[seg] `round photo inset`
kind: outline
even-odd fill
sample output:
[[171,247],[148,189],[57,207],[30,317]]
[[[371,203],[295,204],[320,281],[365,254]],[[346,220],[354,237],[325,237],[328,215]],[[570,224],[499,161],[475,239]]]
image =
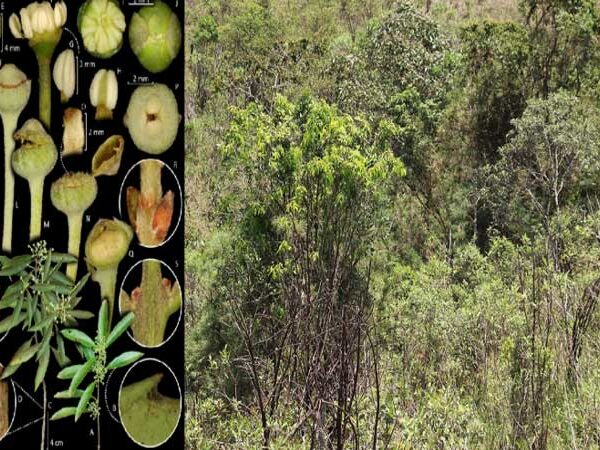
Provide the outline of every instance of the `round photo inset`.
[[179,383],[171,369],[164,363],[156,359],[144,359],[133,365],[128,371],[123,380],[119,394],[119,412],[122,424],[129,437],[139,445],[148,448],[158,447],[168,441],[175,431],[179,422],[182,410],[182,393]]
[[[16,407],[17,403],[16,394],[16,390],[12,380],[0,380],[0,443],[8,433],[10,431],[16,415]],[[0,375],[4,370],[4,366],[0,364]]]
[[170,240],[181,222],[183,208],[182,189],[174,171],[168,165],[157,159],[144,159],[136,164],[127,172],[120,190],[119,213],[124,220],[128,221],[134,230],[141,246],[151,248],[159,247]]
[[169,340],[178,328],[182,312],[182,293],[180,285],[173,270],[165,263],[156,259],[146,259],[136,263],[125,276],[121,287],[119,301],[119,309],[121,316],[129,312],[134,312],[135,316],[128,333],[136,343],[144,347],[153,348],[161,346]]

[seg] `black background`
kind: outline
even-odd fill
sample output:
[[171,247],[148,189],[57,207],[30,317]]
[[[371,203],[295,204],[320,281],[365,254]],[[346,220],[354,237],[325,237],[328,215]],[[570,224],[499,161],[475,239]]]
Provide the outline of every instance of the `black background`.
[[[122,49],[114,56],[106,60],[94,58],[85,51],[76,24],[77,13],[82,1],[67,0],[68,18],[61,40],[55,52],[51,65],[62,50],[72,47],[81,61],[95,63],[95,68],[79,68],[79,90],[66,105],[60,104],[60,92],[52,84],[52,120],[51,133],[58,147],[62,141],[62,113],[67,105],[84,109],[87,114],[88,130],[106,130],[103,137],[88,136],[87,150],[82,156],[71,156],[59,161],[53,171],[45,180],[42,237],[57,251],[66,252],[67,240],[67,218],[52,206],[49,196],[49,185],[67,171],[91,171],[91,160],[95,151],[104,140],[115,134],[122,134],[126,141],[122,163],[118,175],[98,177],[99,195],[84,217],[79,268],[79,278],[87,271],[83,259],[83,248],[87,235],[98,219],[116,217],[128,222],[127,216],[119,217],[119,198],[121,185],[126,174],[135,163],[145,158],[158,158],[174,170],[183,191],[184,183],[183,103],[184,63],[183,49],[169,68],[160,74],[151,74],[143,68],[129,47],[126,30]],[[182,119],[177,140],[171,149],[159,156],[148,155],[135,148],[122,121],[131,93],[135,89],[134,78],[149,76],[151,82],[166,83],[176,94]],[[38,69],[34,54],[25,40],[14,40],[8,28],[8,17],[34,0],[7,0],[0,3],[3,16],[4,47],[0,57],[2,64],[14,63],[33,81],[30,102],[19,118],[19,127],[29,118],[38,117]],[[146,258],[155,258],[167,263],[175,273],[183,290],[184,223],[182,219],[172,238],[162,246],[155,248],[142,248],[134,237],[128,256],[120,264],[117,285],[116,302],[123,277],[136,262]],[[113,372],[106,387],[108,405],[102,402],[101,442],[103,449],[133,450],[142,448],[130,440],[120,424],[111,417],[118,414],[116,406],[121,382],[129,367]],[[109,360],[123,351],[136,350],[144,352],[145,357],[158,359],[168,365],[176,375],[183,391],[184,327],[181,320],[174,336],[164,345],[155,349],[141,348],[126,334],[109,350]],[[48,449],[59,448],[84,450],[96,448],[95,423],[87,416],[83,416],[76,425],[72,417],[49,423]],[[40,449],[41,421],[18,431],[14,430],[41,416],[41,410],[18,389],[22,401],[18,404],[16,418],[8,435],[0,441],[0,449]],[[112,121],[95,122],[93,108],[89,103],[89,86],[94,75],[101,68],[116,70],[119,83],[119,97]],[[27,253],[29,218],[29,193],[26,180],[16,176],[13,236],[13,255]],[[73,406],[73,401],[52,400],[52,395],[67,388],[69,383],[56,379],[57,365],[53,360],[46,378],[51,403],[49,415],[64,406]],[[41,389],[33,394],[33,378],[36,367],[31,361],[21,368],[13,379],[41,403]],[[99,285],[91,280],[84,290],[80,307],[96,313],[100,305]],[[18,332],[13,331],[0,342],[0,363],[6,364],[23,339]],[[184,449],[183,411],[175,434],[160,449]],[[180,0],[165,0],[178,15],[183,26],[184,2]],[[141,8],[121,1],[128,25],[133,12]],[[95,331],[95,319],[81,322],[82,329],[93,336]],[[73,347],[67,347],[67,353],[75,363],[79,357]],[[20,52],[7,52],[7,45],[20,45]],[[175,209],[173,220],[176,224],[180,211]],[[176,191],[176,208],[182,208]],[[2,176],[0,180],[1,193],[4,189]],[[165,180],[170,177],[163,168]],[[151,363],[139,366],[152,367]]]

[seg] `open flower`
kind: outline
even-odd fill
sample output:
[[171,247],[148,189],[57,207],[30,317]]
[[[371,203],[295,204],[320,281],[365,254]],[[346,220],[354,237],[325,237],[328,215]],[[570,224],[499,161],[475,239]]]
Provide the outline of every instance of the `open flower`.
[[56,33],[60,35],[67,18],[67,8],[65,3],[61,1],[56,3],[54,9],[48,0],[41,2],[35,2],[20,10],[19,15],[13,13],[9,20],[9,26],[12,33],[15,38],[41,41],[50,38],[49,34]]
[[61,1],[52,6],[47,0],[42,2],[34,2],[19,11],[19,15],[11,14],[9,21],[9,27],[14,37],[20,39],[27,39],[36,56],[39,67],[39,111],[40,119],[49,129],[51,116],[51,82],[50,63],[55,49],[61,37],[63,28],[67,19],[67,8],[65,3]]

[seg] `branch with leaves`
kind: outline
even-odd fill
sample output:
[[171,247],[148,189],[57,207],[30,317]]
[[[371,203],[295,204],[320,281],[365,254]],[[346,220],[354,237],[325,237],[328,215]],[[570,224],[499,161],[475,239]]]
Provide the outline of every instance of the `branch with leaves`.
[[108,362],[108,348],[116,342],[131,325],[134,319],[134,314],[130,313],[126,315],[111,329],[110,325],[108,300],[104,300],[99,311],[96,337],[93,339],[84,332],[74,328],[62,330],[63,337],[75,343],[84,360],[81,364],[72,365],[63,369],[57,376],[62,380],[70,380],[69,388],[54,395],[58,399],[77,399],[77,406],[63,407],[52,416],[50,420],[57,420],[74,416],[74,420],[78,421],[83,414],[89,414],[96,420],[97,428],[98,449],[101,449],[100,426],[100,417],[101,413],[100,400],[100,389],[104,384],[109,371],[125,367],[137,361],[144,355],[140,352],[132,351],[125,352]]
[[[21,344],[6,366],[0,379],[5,379],[13,375],[25,364],[34,359],[37,363],[34,387],[36,391],[42,384],[44,389],[44,410],[46,409],[47,399],[44,381],[52,354],[61,368],[70,362],[65,351],[64,340],[60,332],[62,327],[73,327],[78,325],[78,320],[93,318],[93,314],[87,311],[76,309],[82,298],[78,296],[90,275],[84,276],[77,284],[65,276],[62,270],[65,265],[73,262],[75,258],[69,255],[52,252],[43,240],[31,245],[29,254],[12,257],[0,256],[0,277],[7,278],[12,282],[4,292],[0,301],[0,310],[10,310],[9,315],[0,322],[0,333],[19,329],[30,337]],[[45,414],[41,442],[42,449],[45,443]]]

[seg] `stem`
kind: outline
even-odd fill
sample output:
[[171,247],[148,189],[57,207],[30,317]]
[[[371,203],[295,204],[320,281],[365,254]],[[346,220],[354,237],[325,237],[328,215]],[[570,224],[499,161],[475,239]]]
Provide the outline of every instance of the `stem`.
[[140,172],[140,196],[141,194],[140,206],[137,211],[136,228],[139,240],[142,245],[157,245],[161,243],[157,239],[154,232],[153,221],[157,206],[160,202],[163,195],[162,183],[161,181],[162,165],[160,161],[154,160],[145,160],[141,163]]
[[41,443],[41,450],[45,450],[46,433],[47,421],[47,389],[46,385],[45,380],[42,382],[43,392],[43,420],[42,424]]
[[31,196],[30,203],[31,210],[30,217],[30,241],[33,241],[37,239],[41,236],[42,212],[43,188],[44,182],[44,178],[38,177],[29,180],[30,198]]
[[2,243],[3,252],[10,253],[12,249],[13,208],[14,206],[14,186],[15,180],[11,162],[12,154],[15,148],[15,144],[13,135],[17,127],[18,115],[14,114],[3,113],[2,118],[4,129],[4,177],[5,181],[4,198],[4,213]]
[[[83,219],[83,211],[79,213],[73,213],[68,215],[68,227],[69,231],[68,242],[68,253],[74,257],[79,258],[79,254],[81,237],[81,231]],[[66,271],[66,275],[72,280],[75,281],[77,276],[78,262],[68,264]]]
[[[100,412],[100,408],[98,408],[98,413],[96,418],[97,434],[97,450],[101,450],[101,419],[100,421],[101,416]],[[98,406],[100,403],[100,386],[98,386],[97,388],[97,392]]]
[[[7,381],[0,381],[0,440],[9,430],[10,421],[9,414],[9,385]],[[0,365],[0,375],[4,370]]]
[[43,52],[36,52],[36,56],[39,68],[39,117],[41,122],[45,125],[48,130],[50,130],[51,120],[51,71],[50,66],[51,54],[48,56],[41,54]]
[[106,269],[99,269],[94,272],[92,276],[92,279],[100,284],[101,294],[101,300],[108,300],[109,310],[109,324],[111,324],[113,315],[115,298],[115,293],[117,278],[117,266]]
[[143,345],[154,347],[160,345],[164,341],[169,317],[179,311],[182,301],[180,288],[177,283],[167,288],[163,283],[161,264],[158,260],[144,260],[142,271],[142,283],[136,294],[132,294],[130,298],[126,295],[122,295],[122,311],[134,311],[136,317],[131,326],[134,338]]

